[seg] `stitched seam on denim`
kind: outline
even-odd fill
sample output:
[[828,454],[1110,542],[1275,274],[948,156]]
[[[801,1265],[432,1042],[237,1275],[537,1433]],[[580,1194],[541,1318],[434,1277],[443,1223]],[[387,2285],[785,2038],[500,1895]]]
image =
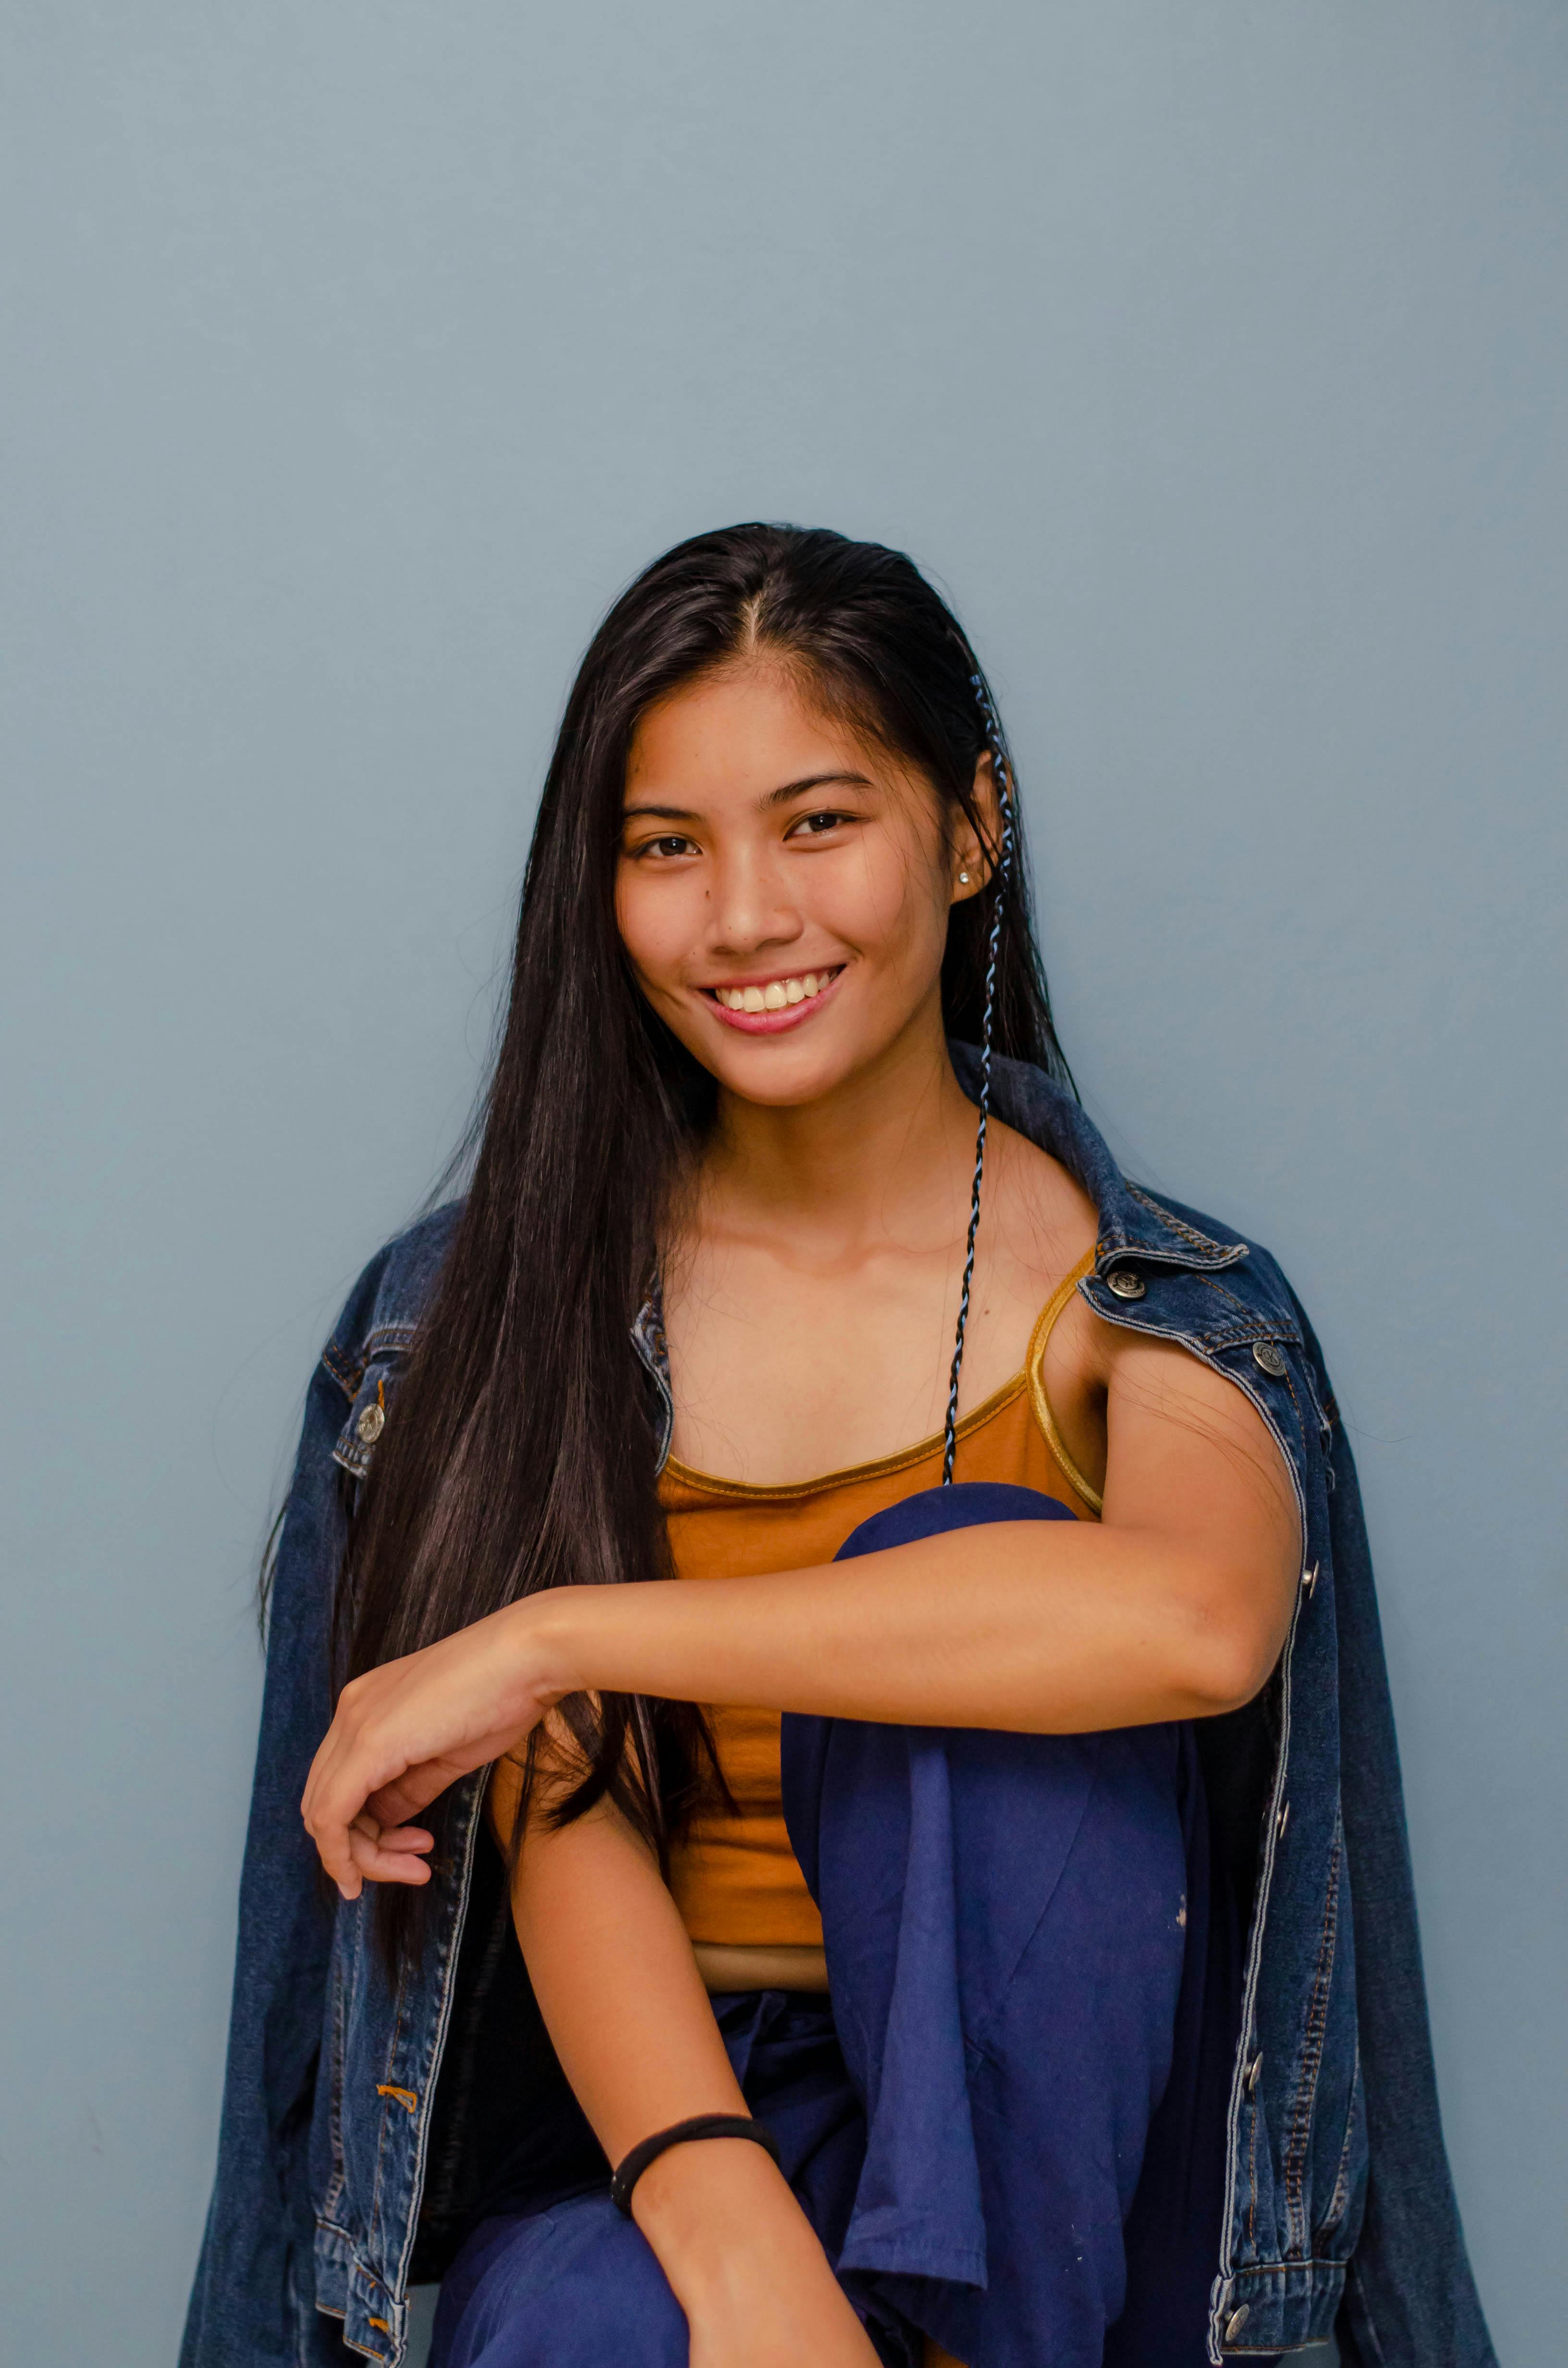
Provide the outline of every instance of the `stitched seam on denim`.
[[1257,2189],[1257,2140],[1258,2127],[1261,2117],[1261,2108],[1255,2098],[1251,2110],[1249,2168],[1248,2234],[1249,2247],[1256,2243],[1256,2221]]
[[401,1322],[389,1322],[375,1326],[366,1337],[365,1346],[368,1360],[371,1360],[387,1349],[401,1350],[411,1347],[417,1337],[417,1325]]
[[[391,2117],[392,2099],[383,2095],[381,2126],[378,2135],[376,2161],[369,2202],[367,2241],[370,2241],[380,2224],[382,2175],[385,2139]],[[400,1971],[396,1997],[393,2031],[388,2055],[389,2069],[395,2063],[402,2036],[405,2011],[404,2005],[407,1985],[405,1973]]]
[[323,2208],[331,2208],[343,2194],[346,2184],[346,2168],[342,2133],[342,2098],[346,2068],[345,1987],[341,1954],[335,1936],[332,1955],[334,1971],[332,2009],[332,2030],[335,2043],[330,2088],[329,2131],[334,2166]]
[[[1237,2272],[1233,2283],[1239,2284],[1254,2277],[1296,2278],[1311,2283],[1316,2271],[1346,2270],[1349,2266],[1351,2257],[1314,2257],[1304,2260],[1251,2264],[1244,2271]],[[1278,2351],[1278,2345],[1269,2348]]]
[[[1282,1340],[1300,1349],[1302,1344],[1287,1319],[1254,1315],[1243,1309],[1243,1319],[1205,1329],[1180,1323],[1157,1320],[1147,1315],[1134,1315],[1092,1274],[1080,1287],[1080,1293],[1096,1315],[1105,1320],[1151,1338],[1168,1340],[1195,1350],[1220,1350],[1264,1338]],[[1196,1274],[1189,1279],[1212,1286],[1211,1277]],[[1096,1282],[1105,1298],[1095,1295]],[[1235,1380],[1227,1369],[1223,1377]]]
[[1325,1389],[1321,1396],[1317,1386],[1318,1377],[1314,1372],[1311,1358],[1305,1354],[1303,1343],[1303,1377],[1325,1453],[1334,1425],[1335,1416],[1327,1408],[1332,1403],[1331,1394]]
[[1258,1340],[1285,1340],[1293,1346],[1297,1345],[1290,1333],[1268,1322],[1256,1319],[1242,1323],[1226,1324],[1208,1330],[1180,1331],[1165,1336],[1183,1340],[1193,1340],[1215,1350],[1247,1346]]
[[1222,1243],[1202,1234],[1168,1212],[1142,1189],[1129,1182],[1126,1187],[1130,1195],[1172,1232],[1193,1246],[1214,1251],[1226,1251],[1244,1246],[1238,1243]]
[[348,2277],[351,2294],[356,2279],[363,2290],[360,2298],[368,2311],[371,2299],[391,2294],[387,2283],[378,2271],[368,2263],[357,2248],[348,2268]]
[[411,1346],[416,1335],[414,1327],[403,1326],[377,1326],[361,1344],[358,1360],[351,1360],[331,1340],[322,1353],[321,1363],[351,1400],[358,1395],[369,1367],[389,1353],[399,1354]]
[[1302,2245],[1311,2249],[1304,2206],[1304,2166],[1327,2015],[1337,1922],[1337,1898],[1343,1841],[1337,1827],[1330,1864],[1317,1964],[1304,2040],[1302,2071],[1286,2148],[1287,2210],[1300,2224]]
[[363,1360],[357,1366],[349,1366],[340,1362],[335,1350],[335,1343],[329,1343],[322,1354],[321,1363],[351,1400],[357,1394],[360,1378],[365,1369]]
[[1195,1274],[1192,1279],[1227,1302],[1236,1312],[1236,1320],[1221,1329],[1198,1335],[1214,1345],[1257,1338],[1283,1339],[1294,1346],[1301,1346],[1299,1330],[1287,1317],[1270,1316],[1253,1310],[1211,1274]]
[[[1080,1291],[1095,1313],[1108,1322],[1116,1322],[1148,1338],[1173,1340],[1178,1345],[1217,1350],[1244,1345],[1257,1339],[1283,1340],[1295,1347],[1301,1346],[1296,1335],[1281,1321],[1244,1313],[1242,1319],[1204,1329],[1184,1324],[1136,1318],[1123,1313],[1124,1304],[1109,1293],[1104,1304],[1090,1290],[1097,1279],[1091,1275]],[[1210,1277],[1197,1275],[1189,1279],[1210,1285]]]
[[407,2215],[393,2275],[405,2294],[427,2167],[427,2152],[434,2114],[428,2108],[436,2089],[452,2011],[462,1935],[470,1902],[473,1861],[489,1772],[488,1767],[471,1775],[470,1813],[458,1878],[458,1891],[443,1954],[437,1970],[439,1998],[435,2028],[430,2044],[424,2089],[426,2110],[416,2118],[413,2128]]
[[1229,1303],[1245,1321],[1255,1324],[1261,1320],[1252,1309],[1213,1274],[1203,1273],[1195,1277],[1203,1286]]
[[[1299,1328],[1288,1316],[1261,1314],[1252,1308],[1212,1274],[1196,1274],[1193,1279],[1228,1302],[1237,1312],[1240,1322],[1239,1337],[1283,1339],[1296,1346],[1301,1345]],[[1233,1335],[1238,1329],[1232,1326]]]
[[1329,2207],[1321,2225],[1324,2228],[1333,2227],[1342,2216],[1349,2200],[1348,2169],[1352,2140],[1357,2124],[1360,2074],[1359,2041],[1358,2034],[1354,2051],[1349,2109],[1347,2113],[1345,2136]]

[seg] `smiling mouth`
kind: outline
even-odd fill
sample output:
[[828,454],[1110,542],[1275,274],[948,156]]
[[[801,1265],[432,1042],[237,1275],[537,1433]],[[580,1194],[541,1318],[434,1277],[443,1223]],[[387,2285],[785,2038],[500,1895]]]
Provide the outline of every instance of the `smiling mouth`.
[[842,971],[843,963],[827,968],[759,982],[720,985],[701,990],[728,1011],[755,1015],[781,1012],[814,1001]]

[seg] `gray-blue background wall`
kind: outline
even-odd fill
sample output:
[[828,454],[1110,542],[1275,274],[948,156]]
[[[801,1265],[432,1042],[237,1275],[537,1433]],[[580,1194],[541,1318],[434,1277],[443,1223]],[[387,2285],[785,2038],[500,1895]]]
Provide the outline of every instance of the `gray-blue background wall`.
[[252,1580],[314,1351],[348,1280],[424,1194],[472,1099],[540,774],[571,668],[602,606],[641,563],[687,531],[751,515],[820,521],[907,546],[951,593],[994,672],[1021,757],[1061,1027],[1092,1112],[1135,1170],[1268,1241],[1317,1317],[1364,1472],[1403,1746],[1448,2131],[1474,2259],[1506,2368],[1553,2368],[1562,2332],[1562,1032],[1568,15],[1547,0],[576,0],[569,9],[479,0],[13,0],[4,17],[5,842],[6,2044],[1,2351],[26,2368],[171,2362],[211,2168],[258,1669]]

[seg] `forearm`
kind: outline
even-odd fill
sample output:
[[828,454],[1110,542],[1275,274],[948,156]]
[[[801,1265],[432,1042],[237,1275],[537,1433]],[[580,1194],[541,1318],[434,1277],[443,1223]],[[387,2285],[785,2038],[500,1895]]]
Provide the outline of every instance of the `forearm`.
[[1238,1582],[1202,1554],[1135,1531],[1034,1524],[992,1524],[838,1564],[767,1577],[622,1588],[560,1589],[517,1607],[519,1648],[537,1657],[551,1699],[586,1687],[888,1722],[1040,1732],[1079,1732],[1212,1713],[1247,1696],[1265,1677],[1274,1641],[1230,1615]]
[[602,1805],[557,1833],[536,1824],[524,1845],[513,1887],[514,1919],[531,1983],[558,2057],[590,2123],[612,2163],[651,2133],[703,2112],[743,2112],[745,2108],[674,1901],[647,1850],[612,1810]]
[[[647,1850],[612,1809],[600,1806],[557,1833],[537,1823],[526,1839],[514,1885],[514,1918],[536,1996],[563,2070],[611,2162],[618,2161],[642,2137],[701,2112],[748,2112],[673,1900]],[[763,2298],[815,2291],[831,2321],[842,2317],[848,2359],[869,2362],[831,2279],[824,2252],[790,2189],[766,2152],[747,2139],[684,2144],[657,2157],[633,2188],[631,2211],[689,2318],[752,2320]]]

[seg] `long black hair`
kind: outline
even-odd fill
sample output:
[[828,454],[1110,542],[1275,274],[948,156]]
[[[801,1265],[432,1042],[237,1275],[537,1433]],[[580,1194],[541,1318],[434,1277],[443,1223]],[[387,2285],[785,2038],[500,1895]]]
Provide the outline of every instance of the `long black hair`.
[[[560,1585],[633,1582],[669,1576],[649,1388],[630,1335],[656,1269],[661,1221],[715,1109],[715,1083],[653,1012],[636,986],[616,928],[614,892],[628,757],[638,719],[675,688],[754,652],[787,664],[819,700],[919,768],[948,811],[960,810],[985,835],[971,792],[987,738],[977,662],[952,612],[903,553],[824,531],[750,523],[691,539],[653,564],[618,600],[594,636],[572,689],[546,781],[524,880],[508,1014],[474,1133],[472,1178],[441,1275],[351,1522],[337,1625],[338,1676],[346,1678],[433,1642],[526,1595]],[[562,1705],[586,1771],[550,1813],[562,1824],[608,1794],[666,1863],[669,1843],[715,1773],[701,1712],[673,1702],[607,1694]],[[1063,1078],[1020,860],[999,889],[953,906],[941,978],[949,1034],[977,1040],[993,898],[1002,897],[994,1045]],[[393,1952],[415,1944],[418,1895],[385,1885],[377,1907],[383,1942]]]

